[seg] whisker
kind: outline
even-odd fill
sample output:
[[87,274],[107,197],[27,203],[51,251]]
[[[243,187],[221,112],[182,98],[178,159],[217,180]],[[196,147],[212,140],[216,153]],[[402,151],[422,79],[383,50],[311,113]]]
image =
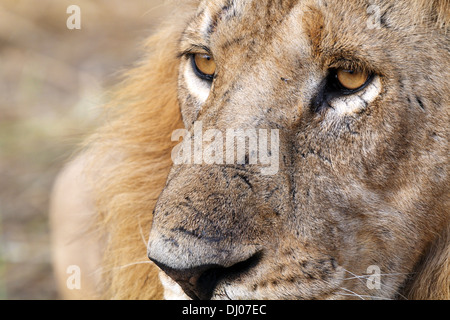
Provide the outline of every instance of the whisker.
[[232,300],[228,294],[228,293],[226,289],[227,288],[224,288],[224,292],[227,298],[231,301]]
[[351,293],[352,294],[347,294],[341,293],[339,294],[345,295],[357,297],[361,299],[362,300],[366,300],[363,298],[364,297],[348,289],[344,288],[339,288],[342,290],[344,290]]
[[141,237],[142,240],[144,244],[145,248],[147,248],[147,243],[144,236],[140,220],[140,217],[138,217],[138,224]]
[[[359,276],[355,275],[352,277],[341,279],[344,280],[361,279],[366,279],[372,276],[373,275],[363,275]],[[410,273],[389,273],[387,274],[378,274],[381,276],[397,276],[406,275],[410,275]],[[344,270],[348,272],[348,271],[344,269]]]
[[112,270],[126,268],[137,265],[147,264],[154,265],[154,263],[150,261],[141,261],[137,262],[131,263],[125,265],[119,266],[112,269]]
[[[380,297],[367,295],[352,294],[340,292],[338,292],[339,295],[348,296],[358,297],[363,300],[366,300],[363,298],[367,298],[380,300],[386,299],[385,298]],[[390,300],[392,299],[387,299],[385,300]],[[345,288],[340,288],[343,289]]]
[[355,276],[347,278],[344,278],[342,279],[343,281],[346,280],[363,279],[365,279],[369,277],[368,275],[366,276],[367,275],[363,275],[361,276]]
[[362,279],[363,276],[359,276],[348,270],[344,268],[342,268],[342,269],[350,274],[356,279],[360,280],[361,283],[365,284],[363,280]]
[[90,273],[89,274],[89,275],[104,274],[111,271],[129,267],[137,265],[147,264],[154,265],[154,263],[150,261],[137,261],[139,262],[135,262],[131,263],[116,267],[110,268],[104,269],[106,268],[99,268],[96,270]]
[[[342,279],[345,280],[359,279],[362,283],[366,285],[363,280],[369,278],[373,275],[363,275],[359,276],[352,272],[344,268],[341,268],[345,271],[352,275],[354,277],[346,278]],[[395,293],[404,299],[407,300],[407,298],[399,292],[393,287],[380,281],[380,285],[386,287],[384,288],[391,289]],[[385,274],[380,274],[380,276],[395,276],[406,275],[410,275],[410,273],[387,273]],[[389,298],[379,297],[377,298],[382,299],[387,299]]]

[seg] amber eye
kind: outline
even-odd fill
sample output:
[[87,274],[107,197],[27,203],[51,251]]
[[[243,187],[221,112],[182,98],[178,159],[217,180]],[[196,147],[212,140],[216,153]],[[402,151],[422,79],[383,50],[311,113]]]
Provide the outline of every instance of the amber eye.
[[346,89],[351,90],[357,90],[363,87],[367,82],[369,78],[369,74],[366,72],[362,72],[351,70],[342,69],[338,69],[336,73],[337,78],[341,86]]
[[194,54],[192,59],[195,72],[201,78],[205,80],[211,81],[213,78],[216,71],[216,64],[214,60],[210,55],[206,54]]

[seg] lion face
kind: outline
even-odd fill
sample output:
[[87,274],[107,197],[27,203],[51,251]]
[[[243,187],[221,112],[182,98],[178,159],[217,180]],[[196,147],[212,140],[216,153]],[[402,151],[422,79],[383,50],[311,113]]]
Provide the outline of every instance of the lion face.
[[[399,298],[433,236],[449,223],[448,204],[448,157],[449,89],[446,80],[450,77],[448,41],[443,32],[432,27],[432,23],[416,23],[421,19],[418,1],[371,1],[324,1],[216,0],[202,2],[182,34],[179,47],[179,102],[186,130],[185,139],[191,148],[184,160],[174,165],[155,209],[148,250],[149,256],[191,299],[288,299]],[[237,131],[245,133],[243,153],[233,147]],[[374,20],[373,10],[379,10],[378,22]]]

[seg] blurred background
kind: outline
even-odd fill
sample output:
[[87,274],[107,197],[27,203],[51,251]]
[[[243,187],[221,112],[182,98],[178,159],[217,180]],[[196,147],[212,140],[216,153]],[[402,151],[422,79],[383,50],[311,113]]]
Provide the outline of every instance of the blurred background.
[[[116,82],[118,73],[132,64],[140,55],[140,44],[157,24],[163,10],[163,0],[95,0],[72,0],[0,0],[0,299],[58,299],[52,272],[48,215],[49,196],[55,176],[81,140],[95,126],[98,107],[103,103],[103,93]],[[70,5],[78,5],[81,10],[81,29],[68,30],[66,22],[71,15],[65,12]]]

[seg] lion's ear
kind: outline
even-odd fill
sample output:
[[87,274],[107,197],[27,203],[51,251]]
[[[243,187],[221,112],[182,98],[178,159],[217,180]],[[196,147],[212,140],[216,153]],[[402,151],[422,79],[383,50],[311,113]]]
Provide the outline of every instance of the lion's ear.
[[417,267],[412,280],[409,284],[407,290],[407,298],[415,300],[450,300],[450,223],[443,231],[439,237],[432,243],[427,252]]

